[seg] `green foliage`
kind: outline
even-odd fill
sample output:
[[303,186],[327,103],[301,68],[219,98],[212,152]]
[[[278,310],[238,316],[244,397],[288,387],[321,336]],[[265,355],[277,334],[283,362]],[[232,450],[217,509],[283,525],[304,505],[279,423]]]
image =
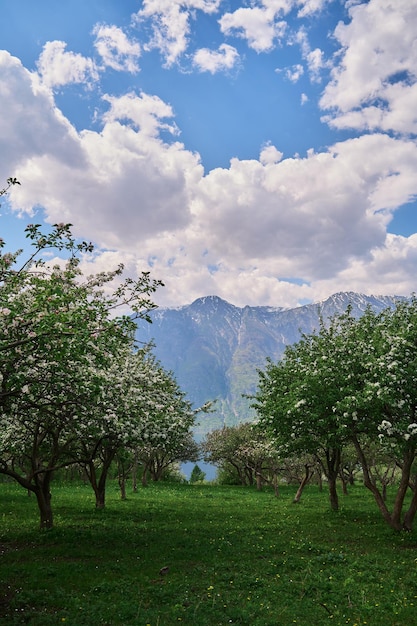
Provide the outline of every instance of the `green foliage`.
[[[416,456],[417,442],[417,300],[411,297],[410,301],[399,302],[395,309],[387,309],[377,315],[369,309],[360,319],[353,318],[349,310],[343,315],[332,319],[328,325],[322,324],[319,333],[303,337],[299,343],[287,348],[283,360],[277,364],[269,363],[265,371],[260,373],[259,389],[254,402],[259,418],[260,427],[270,432],[281,454],[313,453],[320,461],[331,486],[340,468],[343,450],[349,442],[353,444],[364,474],[365,485],[370,489],[385,520],[395,529],[405,528],[410,529],[417,509],[417,484],[411,480],[413,464]],[[376,446],[382,452],[389,453],[401,469],[401,477],[394,506],[391,510],[386,506],[374,468]],[[406,493],[410,486],[414,498],[408,508],[404,510]]]
[[415,623],[415,533],[396,534],[382,523],[364,488],[353,488],[337,515],[326,516],[327,503],[316,487],[308,486],[308,496],[298,507],[292,504],[295,488],[283,486],[281,497],[247,488],[179,485],[156,483],[121,502],[116,483],[110,485],[106,511],[96,511],[90,488],[82,484],[60,485],[55,488],[56,527],[46,534],[35,530],[36,503],[13,484],[0,484],[0,622],[9,626],[25,623],[34,626],[110,624],[114,626],[174,625],[180,624],[207,626],[233,624],[262,626],[328,624],[338,625],[397,626]]
[[[73,464],[83,465],[95,492],[98,506],[103,506],[107,473],[120,447],[135,448],[147,461],[158,453],[158,472],[172,463],[194,455],[195,449],[191,450],[190,433],[196,414],[170,372],[165,371],[152,355],[149,346],[136,351],[134,343],[137,318],[145,318],[154,305],[150,296],[161,283],[145,272],[136,280],[129,278],[122,279],[123,267],[86,277],[79,269],[83,255],[93,251],[92,243],[75,241],[69,224],[55,224],[49,233],[42,233],[39,224],[30,224],[25,231],[33,249],[22,261],[23,250],[0,254],[0,471],[36,495],[39,508],[41,527],[52,528],[51,481],[54,473]],[[45,252],[50,251],[63,255],[49,264],[45,259]],[[126,307],[133,315],[116,314]],[[10,179],[2,194],[17,181]],[[1,240],[0,249],[6,244]]]
[[0,190],[0,196],[6,195],[11,187],[15,185],[20,185],[21,183],[14,177],[9,177],[6,182],[7,182],[7,186],[1,189]]
[[275,475],[278,459],[275,447],[270,438],[265,436],[259,429],[253,427],[252,423],[242,423],[236,426],[224,427],[208,433],[202,443],[201,447],[206,461],[218,466],[221,472],[221,480],[234,485],[237,478],[242,485],[251,485],[257,482],[259,489],[263,481],[268,482],[270,476]]
[[206,475],[206,473],[196,464],[193,468],[193,469],[190,476],[190,480],[189,482],[193,484],[196,483],[200,483],[204,482]]
[[216,484],[221,485],[242,485],[242,480],[237,471],[233,466],[227,463],[220,463],[217,465],[216,480]]

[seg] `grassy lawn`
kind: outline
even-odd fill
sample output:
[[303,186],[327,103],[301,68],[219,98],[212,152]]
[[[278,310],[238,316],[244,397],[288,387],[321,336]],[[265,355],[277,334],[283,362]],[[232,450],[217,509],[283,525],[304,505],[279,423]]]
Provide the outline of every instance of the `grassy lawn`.
[[[330,513],[326,492],[320,493],[315,486],[308,487],[300,505],[291,504],[295,488],[284,486],[278,499],[269,491],[259,493],[250,488],[163,484],[154,484],[121,502],[115,483],[108,488],[106,511],[95,510],[92,491],[87,485],[53,485],[55,529],[45,532],[39,532],[36,501],[17,485],[0,483],[0,624],[63,625],[80,626],[113,625],[168,626],[176,624],[195,626],[238,624],[256,626],[340,624],[378,626],[417,625],[417,533],[396,534],[383,522],[370,496],[363,487],[357,486],[341,500],[341,512]],[[167,574],[159,574],[163,567],[170,568]]]

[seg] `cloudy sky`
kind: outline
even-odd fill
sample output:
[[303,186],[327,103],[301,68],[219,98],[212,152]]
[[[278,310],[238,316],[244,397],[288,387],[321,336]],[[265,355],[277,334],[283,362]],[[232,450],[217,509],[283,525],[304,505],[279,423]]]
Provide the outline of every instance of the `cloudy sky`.
[[349,290],[372,294],[410,294],[417,289],[417,0],[66,0],[18,0],[3,3],[0,30],[0,180],[16,175],[21,184],[0,207],[0,235],[15,248],[27,222],[72,222],[75,234],[96,244],[96,253],[87,263],[98,271],[124,262],[129,275],[149,269],[153,277],[165,281],[154,300],[162,306],[184,305],[201,296],[216,294],[236,305],[294,306],[323,299],[336,291]]

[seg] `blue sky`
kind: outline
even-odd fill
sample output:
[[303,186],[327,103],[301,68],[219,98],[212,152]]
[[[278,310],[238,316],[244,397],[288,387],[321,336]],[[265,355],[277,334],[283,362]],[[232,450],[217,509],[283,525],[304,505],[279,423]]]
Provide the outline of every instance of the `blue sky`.
[[24,242],[23,229],[28,222],[72,222],[75,235],[95,242],[97,252],[83,262],[88,272],[114,268],[121,261],[131,276],[148,269],[166,284],[154,297],[161,306],[177,306],[214,293],[237,305],[296,306],[346,289],[371,294],[409,294],[416,290],[417,241],[417,0],[142,0],[73,0],[59,4],[54,0],[19,0],[3,4],[0,31],[0,179],[16,176],[22,183],[0,207],[0,235],[13,248]]

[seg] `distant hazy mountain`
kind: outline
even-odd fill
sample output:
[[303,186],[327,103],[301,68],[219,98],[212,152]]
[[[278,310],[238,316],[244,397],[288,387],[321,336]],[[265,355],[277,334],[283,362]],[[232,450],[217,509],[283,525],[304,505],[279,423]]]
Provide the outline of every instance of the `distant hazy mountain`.
[[208,400],[217,400],[215,413],[201,416],[197,434],[201,436],[210,430],[226,425],[233,425],[253,418],[253,412],[243,394],[251,394],[256,391],[258,379],[257,369],[264,369],[267,357],[275,361],[281,358],[286,346],[299,340],[301,333],[309,333],[318,328],[320,316],[324,319],[345,311],[350,303],[354,316],[360,316],[369,305],[377,312],[394,305],[400,298],[380,296],[370,296],[350,292],[335,294],[323,302],[290,309],[276,308],[263,306],[239,308],[215,296],[199,298],[191,304],[177,308],[160,308],[151,313],[152,324],[142,323],[137,332],[137,338],[145,343],[151,340],[155,343],[155,354],[165,368],[172,371],[181,387],[195,406],[199,406]]

